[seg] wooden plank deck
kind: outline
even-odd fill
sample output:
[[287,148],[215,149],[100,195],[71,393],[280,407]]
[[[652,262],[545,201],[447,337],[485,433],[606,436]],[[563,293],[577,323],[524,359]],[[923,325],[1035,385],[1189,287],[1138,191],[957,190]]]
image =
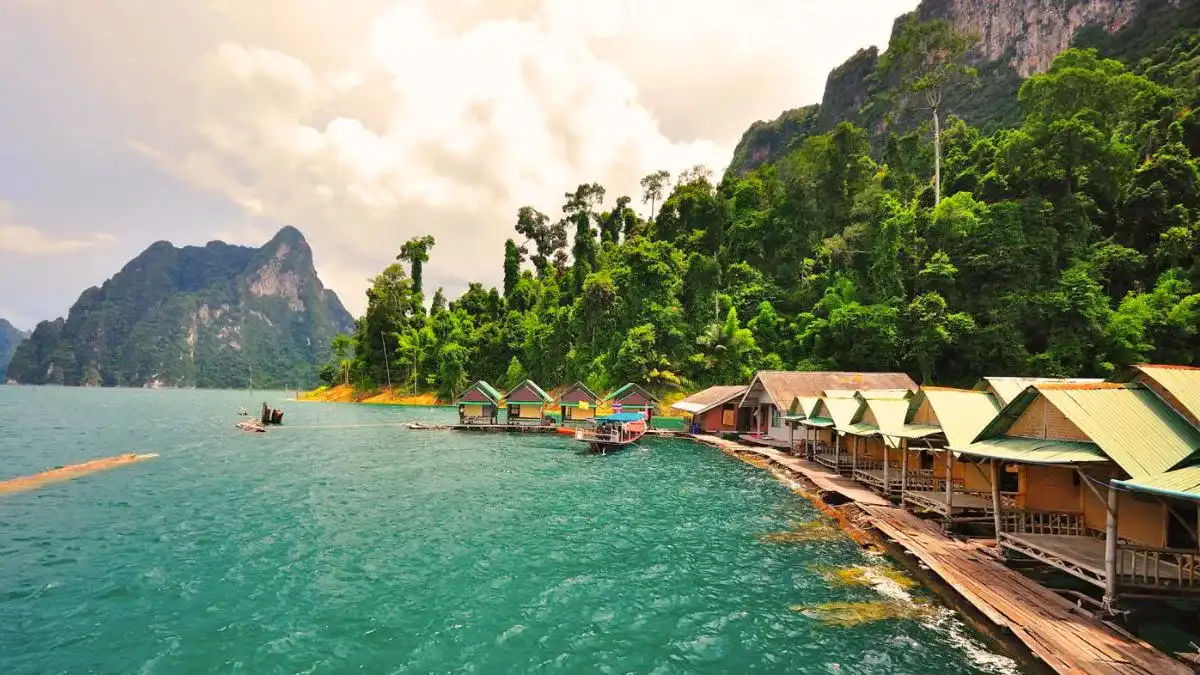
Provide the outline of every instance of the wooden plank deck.
[[1054,671],[1062,674],[1188,675],[1191,670],[1143,641],[1118,631],[1081,610],[1054,592],[1009,568],[974,544],[949,538],[934,525],[898,508],[861,504],[872,525],[914,554],[983,614],[998,625],[1007,628]]
[[836,492],[855,502],[883,506],[889,503],[883,498],[854,481],[824,467],[783,453],[771,448],[745,445],[711,436],[695,436],[696,440],[711,446],[726,450],[752,453],[768,458],[786,468],[804,476],[823,491]]
[[[951,511],[946,502],[945,492],[919,491],[910,490],[903,493],[903,501],[919,508],[926,509],[945,515]],[[969,511],[991,512],[991,500],[975,494],[967,493],[961,493],[956,491],[953,496],[953,514],[958,514]]]

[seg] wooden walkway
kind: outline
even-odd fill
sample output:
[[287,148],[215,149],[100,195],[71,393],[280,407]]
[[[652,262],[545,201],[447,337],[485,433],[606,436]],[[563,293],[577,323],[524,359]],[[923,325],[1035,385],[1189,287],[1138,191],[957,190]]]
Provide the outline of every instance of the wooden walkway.
[[1008,629],[1055,672],[1065,674],[1188,675],[1191,670],[1143,641],[1114,629],[1047,588],[1006,567],[998,560],[975,545],[950,538],[934,525],[898,508],[865,504],[859,504],[874,526],[916,556],[993,622]]
[[746,445],[712,436],[694,436],[695,439],[703,443],[723,450],[752,453],[769,459],[789,470],[801,474],[823,491],[836,492],[857,503],[884,506],[890,504],[884,498],[872,492],[855,481],[830,470],[820,465],[797,458],[768,447]]

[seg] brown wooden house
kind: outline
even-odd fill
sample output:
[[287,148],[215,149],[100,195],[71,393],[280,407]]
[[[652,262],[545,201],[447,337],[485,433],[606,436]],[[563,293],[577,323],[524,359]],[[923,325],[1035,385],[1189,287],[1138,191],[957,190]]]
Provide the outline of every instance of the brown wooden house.
[[645,415],[648,423],[652,418],[660,400],[637,384],[630,383],[623,386],[606,396],[604,400],[610,404],[614,413],[641,412]]
[[575,426],[588,423],[595,418],[595,412],[601,398],[584,384],[580,382],[576,382],[561,393],[558,399],[558,404],[562,425]]

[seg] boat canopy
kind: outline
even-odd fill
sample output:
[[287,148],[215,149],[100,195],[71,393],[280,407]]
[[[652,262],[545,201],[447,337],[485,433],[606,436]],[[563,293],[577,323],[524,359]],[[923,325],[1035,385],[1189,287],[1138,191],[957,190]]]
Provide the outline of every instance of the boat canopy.
[[645,419],[645,415],[640,412],[629,412],[625,413],[618,413],[612,414],[602,417],[596,418],[594,422],[631,422]]

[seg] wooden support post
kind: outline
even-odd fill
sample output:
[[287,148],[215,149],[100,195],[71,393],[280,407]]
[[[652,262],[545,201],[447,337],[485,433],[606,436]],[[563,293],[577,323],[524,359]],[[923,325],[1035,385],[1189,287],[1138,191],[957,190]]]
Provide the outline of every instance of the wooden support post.
[[1105,593],[1103,599],[1103,603],[1106,610],[1111,612],[1116,606],[1118,598],[1117,585],[1119,569],[1118,558],[1118,517],[1119,493],[1110,483],[1108,487],[1105,548]]
[[858,436],[854,436],[851,450],[852,456],[852,473],[857,469],[857,465],[859,441],[860,440]]
[[883,471],[884,493],[885,498],[890,500],[891,496],[889,476],[889,451],[886,437],[880,437],[883,438]]
[[833,433],[835,437],[835,471],[840,473],[840,462],[841,440],[842,436],[835,431]]
[[953,453],[948,447],[943,450],[945,454],[946,458],[945,466],[946,470],[946,486],[945,490],[946,496],[947,514],[947,520],[951,519],[953,507],[953,482],[952,478],[953,468]]
[[907,489],[909,458],[909,453],[908,440],[904,439],[902,443],[902,462],[901,493],[901,502],[903,506],[903,497]]
[[1002,530],[1002,519],[1000,487],[1000,466],[996,459],[990,460],[990,479],[991,485],[993,513],[996,541],[996,547],[997,553],[1003,554],[1003,548],[1000,543]]
[[793,421],[788,422],[789,430],[789,454],[795,454],[796,449],[795,442],[795,422]]

